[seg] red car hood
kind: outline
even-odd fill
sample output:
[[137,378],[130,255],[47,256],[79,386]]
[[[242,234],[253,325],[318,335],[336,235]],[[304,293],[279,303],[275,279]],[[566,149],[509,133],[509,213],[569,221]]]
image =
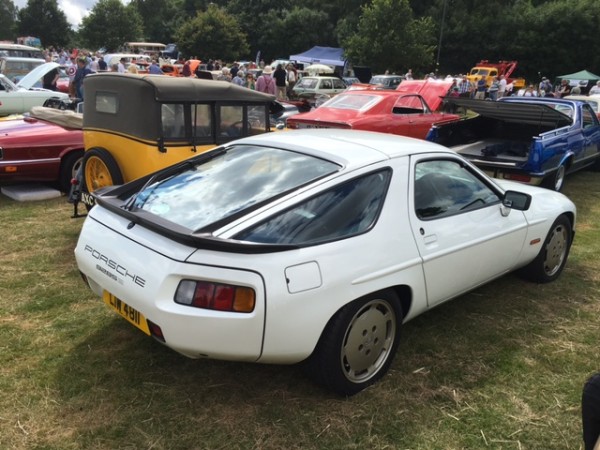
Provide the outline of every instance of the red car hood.
[[442,103],[442,98],[446,96],[453,83],[454,79],[435,80],[426,80],[403,80],[395,90],[407,94],[418,94],[422,96],[432,111],[437,111],[440,107]]

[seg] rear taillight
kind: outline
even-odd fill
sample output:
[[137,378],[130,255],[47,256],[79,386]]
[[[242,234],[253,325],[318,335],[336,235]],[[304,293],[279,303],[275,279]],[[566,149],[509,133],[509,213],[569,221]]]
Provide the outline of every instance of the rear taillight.
[[202,281],[186,280],[182,280],[179,285],[175,294],[174,301],[179,304],[186,305],[198,308],[222,311],[239,312],[248,313],[253,311],[255,304],[255,293],[253,289],[246,287]]

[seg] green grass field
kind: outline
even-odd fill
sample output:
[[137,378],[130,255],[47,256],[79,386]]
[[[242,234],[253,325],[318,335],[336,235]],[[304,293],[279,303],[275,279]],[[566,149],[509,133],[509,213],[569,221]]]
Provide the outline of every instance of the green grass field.
[[580,393],[585,379],[600,367],[600,175],[584,171],[569,177],[564,191],[578,206],[577,234],[565,272],[557,282],[546,285],[532,284],[510,275],[443,305],[405,325],[399,352],[389,374],[380,382],[350,399],[337,397],[311,383],[297,366],[270,366],[184,358],[141,333],[111,311],[82,283],[72,255],[83,219],[70,219],[72,207],[63,199],[20,204],[0,195],[0,222],[2,229],[0,288],[0,449],[498,449],[581,449]]

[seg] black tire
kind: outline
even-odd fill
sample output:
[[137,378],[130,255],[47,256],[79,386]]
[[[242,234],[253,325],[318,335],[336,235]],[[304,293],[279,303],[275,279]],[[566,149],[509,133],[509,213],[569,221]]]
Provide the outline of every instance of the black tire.
[[67,193],[70,191],[72,178],[75,178],[77,171],[82,164],[83,158],[83,151],[73,151],[68,154],[62,159],[60,168],[59,181],[58,181],[60,192]]
[[556,219],[551,227],[540,251],[536,258],[526,266],[519,270],[519,274],[528,280],[540,283],[546,283],[551,282],[558,278],[562,272],[567,261],[572,241],[572,226],[570,221],[565,215],[561,215]]
[[115,159],[106,149],[97,147],[85,152],[82,164],[82,183],[81,190],[85,197],[83,202],[88,210],[94,205],[87,201],[91,198],[88,194],[99,188],[114,185],[123,184],[123,176]]
[[403,315],[400,302],[396,294],[389,289],[363,297],[346,305],[333,316],[326,327],[315,350],[307,362],[306,367],[309,376],[318,383],[339,394],[347,396],[354,395],[377,381],[388,371],[396,352],[400,337],[400,332]]
[[557,169],[557,170],[550,175],[545,178],[542,182],[542,186],[548,189],[553,190],[557,192],[560,192],[564,185],[565,178],[566,174],[566,166],[562,163]]

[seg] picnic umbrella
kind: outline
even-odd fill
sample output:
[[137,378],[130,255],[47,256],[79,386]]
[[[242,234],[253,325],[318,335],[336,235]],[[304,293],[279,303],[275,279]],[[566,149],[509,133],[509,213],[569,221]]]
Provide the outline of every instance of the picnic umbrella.
[[316,63],[318,64],[312,64],[308,66],[303,69],[311,73],[333,73],[334,69],[328,65],[320,64]]

